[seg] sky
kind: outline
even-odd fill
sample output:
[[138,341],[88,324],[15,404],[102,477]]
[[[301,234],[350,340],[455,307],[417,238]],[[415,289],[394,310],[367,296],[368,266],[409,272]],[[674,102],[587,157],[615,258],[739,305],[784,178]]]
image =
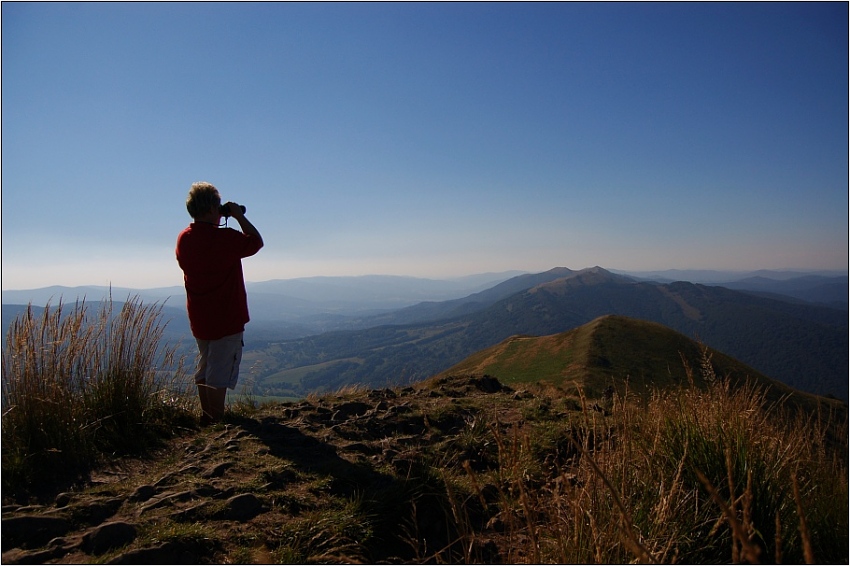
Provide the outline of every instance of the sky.
[[848,271],[848,3],[804,3],[120,3],[2,2],[2,289],[95,285],[140,288],[183,285],[173,251],[178,233],[191,222],[184,203],[192,182],[211,181],[225,199],[244,204],[266,247],[243,263],[247,281],[328,275],[382,274],[437,278],[513,270],[540,272],[556,267],[628,270],[697,269],[796,269]]

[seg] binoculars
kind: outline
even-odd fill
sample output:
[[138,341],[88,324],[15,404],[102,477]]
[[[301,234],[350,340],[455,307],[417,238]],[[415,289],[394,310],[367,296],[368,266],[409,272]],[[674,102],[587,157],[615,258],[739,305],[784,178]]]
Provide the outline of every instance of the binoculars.
[[[230,207],[226,204],[222,204],[219,209],[219,213],[226,218],[230,217]],[[243,205],[238,205],[244,215],[246,212],[246,207]]]

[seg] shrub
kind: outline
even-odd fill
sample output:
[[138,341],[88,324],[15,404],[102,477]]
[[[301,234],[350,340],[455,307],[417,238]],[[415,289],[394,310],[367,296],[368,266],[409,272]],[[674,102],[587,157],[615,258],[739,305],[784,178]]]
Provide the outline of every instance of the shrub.
[[86,302],[78,302],[70,309],[61,303],[55,307],[47,306],[40,315],[31,306],[11,324],[2,361],[2,464],[4,488],[27,491],[43,482],[64,481],[87,470],[105,454],[126,454],[143,450],[171,432],[175,423],[187,418],[193,401],[188,394],[181,360],[175,360],[175,348],[160,346],[164,325],[160,323],[161,306],[143,304],[136,298],[128,300],[116,312],[110,296],[91,318]]

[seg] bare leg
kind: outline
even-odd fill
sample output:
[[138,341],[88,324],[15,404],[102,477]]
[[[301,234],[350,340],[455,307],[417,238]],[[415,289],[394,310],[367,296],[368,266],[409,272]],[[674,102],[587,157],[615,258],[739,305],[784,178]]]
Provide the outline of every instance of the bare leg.
[[213,421],[219,421],[223,419],[225,411],[225,403],[227,388],[225,387],[219,388],[211,387],[207,387],[207,393],[206,393],[209,405],[208,406]]
[[225,410],[226,388],[218,388],[199,383],[197,384],[199,397],[203,414],[202,421],[207,423],[219,421],[223,418]]
[[207,392],[208,388],[205,384],[199,383],[197,384],[198,390],[198,394],[201,406],[202,412],[201,420],[202,424],[208,424],[212,422],[212,418],[211,413],[209,408],[209,404]]

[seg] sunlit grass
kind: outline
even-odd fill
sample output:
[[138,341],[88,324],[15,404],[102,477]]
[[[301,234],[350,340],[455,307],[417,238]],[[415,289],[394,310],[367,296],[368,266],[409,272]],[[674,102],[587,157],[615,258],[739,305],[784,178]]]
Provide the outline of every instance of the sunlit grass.
[[150,446],[160,437],[172,434],[174,423],[189,420],[193,404],[182,363],[175,355],[175,348],[162,346],[164,325],[160,323],[161,306],[142,304],[136,297],[116,308],[110,297],[92,316],[85,302],[47,307],[37,316],[31,306],[13,322],[8,333],[2,359],[2,464],[4,488],[24,491],[45,481],[64,480],[88,469],[103,456],[132,453]]

